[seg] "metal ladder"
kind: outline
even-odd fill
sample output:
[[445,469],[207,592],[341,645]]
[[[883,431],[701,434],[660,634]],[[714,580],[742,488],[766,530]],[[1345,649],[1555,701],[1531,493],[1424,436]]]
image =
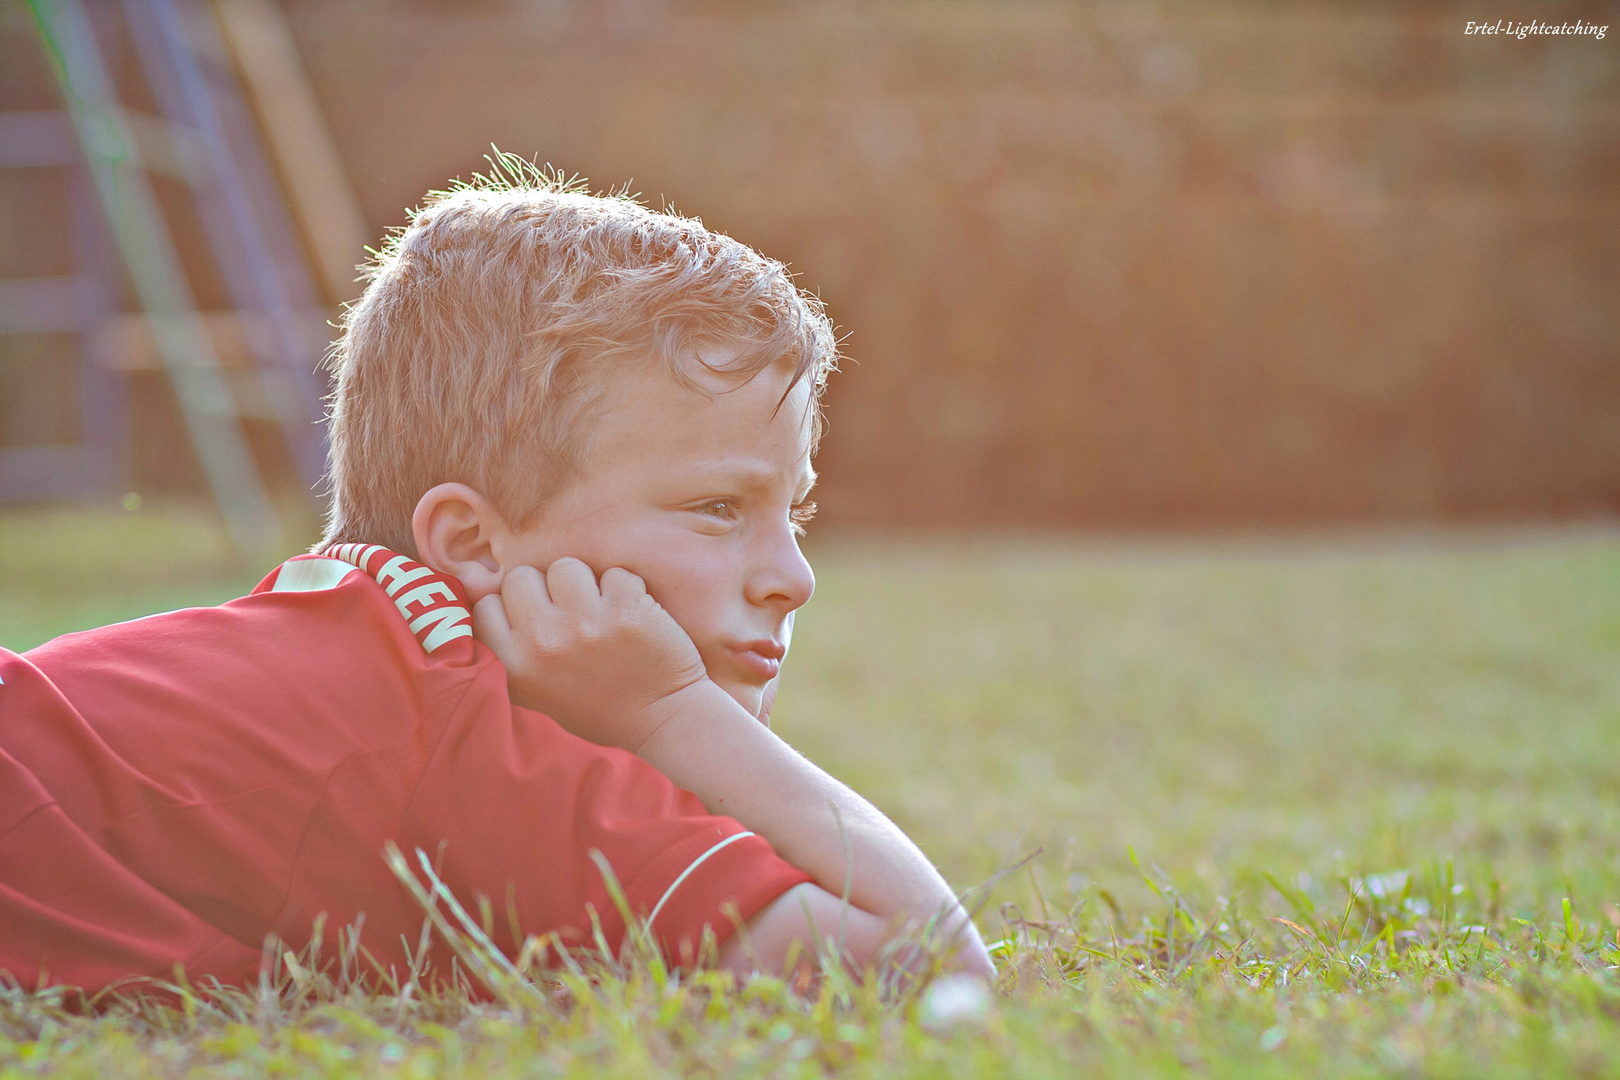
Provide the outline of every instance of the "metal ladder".
[[[0,165],[62,164],[64,143],[75,144],[96,206],[128,275],[142,314],[123,329],[154,353],[175,392],[190,440],[235,547],[244,558],[259,563],[281,551],[285,534],[241,424],[244,417],[276,421],[303,482],[312,488],[323,475],[326,451],[321,402],[326,384],[315,368],[327,339],[326,318],[273,171],[268,164],[212,8],[192,0],[123,0],[119,8],[160,115],[138,114],[121,104],[84,0],[27,0],[67,108],[58,114],[0,114]],[[23,498],[77,493],[112,471],[105,463],[119,434],[114,389],[85,362],[85,445],[16,479]],[[235,310],[200,313],[177,243],[152,188],[151,171],[183,180],[195,205],[213,259]],[[70,280],[80,297],[66,307],[76,330],[107,315],[106,290],[88,286],[83,272]],[[17,315],[28,290],[61,291],[63,284],[7,282],[12,301],[0,303],[0,318]],[[240,344],[245,363],[230,366],[216,340],[222,335]],[[100,455],[104,460],[95,475],[73,480],[74,467]],[[95,254],[82,242],[79,266],[94,266]],[[9,480],[0,456],[0,483]]]

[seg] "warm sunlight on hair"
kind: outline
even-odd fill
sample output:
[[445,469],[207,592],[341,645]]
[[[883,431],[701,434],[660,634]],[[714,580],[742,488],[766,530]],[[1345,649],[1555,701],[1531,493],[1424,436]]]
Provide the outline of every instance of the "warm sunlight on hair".
[[[407,225],[390,236],[366,271],[368,289],[348,313],[329,361],[338,381],[331,416],[333,506],[322,545],[362,539],[412,553],[411,514],[422,492],[453,480],[474,486],[512,520],[527,520],[578,473],[594,421],[613,401],[612,389],[640,369],[658,370],[691,389],[708,373],[743,383],[771,364],[782,364],[813,388],[814,438],[820,435],[819,400],[838,356],[833,328],[816,296],[797,288],[785,266],[693,219],[651,210],[623,191],[591,195],[582,182],[497,151],[491,172],[432,193]],[[701,357],[725,357],[718,368]]]

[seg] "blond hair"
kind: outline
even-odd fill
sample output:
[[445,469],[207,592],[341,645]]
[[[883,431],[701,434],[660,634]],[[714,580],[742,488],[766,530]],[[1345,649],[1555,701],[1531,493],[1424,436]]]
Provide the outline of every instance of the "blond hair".
[[332,506],[322,544],[372,542],[415,556],[411,517],[422,494],[440,482],[463,482],[483,494],[508,521],[526,524],[581,471],[593,421],[610,402],[611,389],[635,374],[659,368],[681,385],[701,389],[695,377],[707,372],[740,382],[777,363],[812,385],[813,438],[820,439],[820,398],[838,355],[833,329],[817,298],[798,289],[784,266],[692,219],[650,210],[625,193],[589,195],[579,183],[502,153],[490,174],[430,195],[408,225],[391,236],[368,268],[364,295],[347,311],[329,362],[337,380],[330,408]]

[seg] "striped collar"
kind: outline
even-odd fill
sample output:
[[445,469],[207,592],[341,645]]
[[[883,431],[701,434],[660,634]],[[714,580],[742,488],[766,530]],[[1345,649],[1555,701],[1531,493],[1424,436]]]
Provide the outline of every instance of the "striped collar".
[[459,580],[380,546],[351,543],[335,545],[318,554],[294,557],[279,567],[274,579],[267,582],[270,592],[315,591],[334,587],[357,567],[381,585],[428,654],[450,641],[473,636],[470,606]]

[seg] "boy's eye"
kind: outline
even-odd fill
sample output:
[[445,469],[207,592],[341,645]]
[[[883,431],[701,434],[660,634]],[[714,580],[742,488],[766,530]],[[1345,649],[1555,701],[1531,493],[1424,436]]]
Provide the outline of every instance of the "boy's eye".
[[816,503],[809,501],[797,504],[790,508],[789,517],[795,531],[802,534],[805,527],[815,516],[817,509]]
[[699,505],[693,508],[698,513],[728,521],[734,514],[734,505],[730,500],[716,499]]

